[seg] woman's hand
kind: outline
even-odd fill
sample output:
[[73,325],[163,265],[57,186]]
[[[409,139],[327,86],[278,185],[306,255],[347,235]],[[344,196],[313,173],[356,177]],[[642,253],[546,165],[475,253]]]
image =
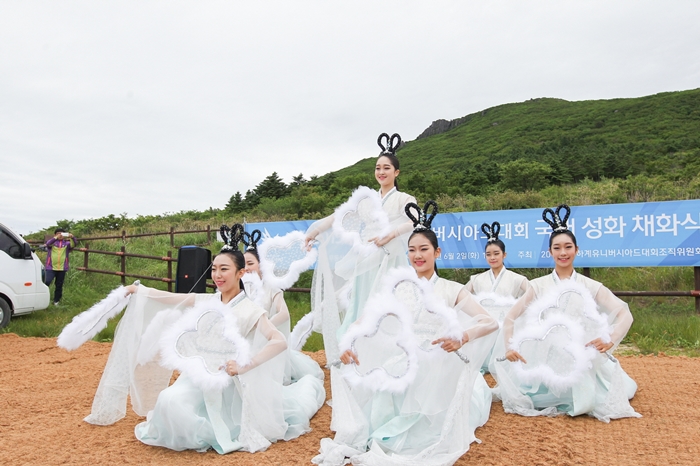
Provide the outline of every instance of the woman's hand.
[[601,338],[597,338],[588,343],[586,346],[591,346],[593,347],[601,353],[604,353],[611,349],[614,345],[614,343],[612,342],[604,342]]
[[125,296],[128,296],[137,292],[138,288],[138,285],[134,284],[126,286],[125,287],[126,292]]
[[525,359],[516,351],[512,350],[508,350],[510,351],[507,351],[505,357],[508,361],[513,362],[515,362],[519,360],[524,363],[527,363]]
[[430,343],[434,345],[439,344],[442,349],[447,352],[452,352],[456,351],[469,341],[469,339],[465,332],[463,336],[462,340],[453,339],[444,337],[433,341],[434,342]]
[[347,365],[348,364],[354,363],[358,366],[360,364],[359,360],[356,354],[350,350],[346,350],[340,357],[340,359],[342,363]]
[[239,366],[238,365],[235,361],[231,360],[225,363],[223,367],[227,373],[228,375],[233,376],[238,375],[240,370]]
[[393,232],[381,238],[379,237],[375,237],[368,240],[368,242],[374,243],[377,247],[382,247],[387,244],[392,240],[395,238],[395,233]]
[[318,232],[311,232],[307,234],[305,238],[304,246],[307,251],[310,251],[312,247],[316,237],[318,234]]

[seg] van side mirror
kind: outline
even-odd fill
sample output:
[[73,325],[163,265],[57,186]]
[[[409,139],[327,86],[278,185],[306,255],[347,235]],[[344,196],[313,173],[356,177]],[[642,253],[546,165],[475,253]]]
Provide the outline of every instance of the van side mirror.
[[32,258],[32,251],[31,246],[27,243],[23,243],[23,258],[31,260]]

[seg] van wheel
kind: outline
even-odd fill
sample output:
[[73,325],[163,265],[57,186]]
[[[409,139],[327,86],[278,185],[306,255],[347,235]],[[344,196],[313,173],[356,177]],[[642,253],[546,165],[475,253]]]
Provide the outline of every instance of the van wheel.
[[0,298],[0,328],[4,328],[9,324],[11,316],[11,311],[10,307],[6,301],[2,298]]

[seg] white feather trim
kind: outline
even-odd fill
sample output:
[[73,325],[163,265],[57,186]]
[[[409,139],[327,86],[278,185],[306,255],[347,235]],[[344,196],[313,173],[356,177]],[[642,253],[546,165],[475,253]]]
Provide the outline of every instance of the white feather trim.
[[106,298],[94,305],[89,309],[75,316],[71,322],[63,329],[57,340],[57,346],[70,351],[76,349],[89,340],[95,337],[100,331],[106,327],[109,320],[121,312],[129,304],[130,296],[126,296],[126,289],[122,285],[110,292]]
[[[609,343],[611,328],[606,317],[598,311],[598,306],[590,292],[584,285],[573,280],[568,279],[560,282],[541,297],[531,303],[525,310],[524,315],[528,326],[544,319],[554,311],[556,313],[563,312],[575,319],[579,318],[581,324],[585,330],[586,338],[592,339],[599,338]],[[561,298],[567,293],[574,293],[580,296],[583,302],[581,306],[569,306],[568,300]],[[566,305],[565,309],[561,309],[560,305]]]
[[313,330],[314,315],[310,312],[297,322],[289,337],[289,345],[291,349],[301,351],[303,347]]
[[483,292],[475,295],[474,298],[480,304],[484,307],[490,306],[499,307],[512,307],[518,299],[508,295],[506,296],[497,294],[493,292]]
[[[463,333],[466,329],[462,329],[458,319],[456,311],[445,304],[444,300],[434,294],[433,289],[433,285],[427,280],[419,278],[413,268],[409,267],[398,267],[389,271],[382,280],[381,289],[382,294],[391,293],[393,296],[395,287],[401,282],[407,281],[416,285],[420,291],[421,301],[415,304],[421,305],[430,313],[439,317],[443,322],[439,337],[461,340]],[[414,321],[418,316],[412,316]]]
[[[260,259],[260,269],[262,273],[264,283],[269,287],[273,289],[287,289],[294,285],[299,278],[300,274],[312,267],[316,261],[318,254],[317,249],[313,248],[309,251],[304,250],[305,233],[298,231],[293,231],[283,236],[265,239],[259,247],[258,252]],[[275,262],[275,257],[270,251],[295,247],[298,242],[300,251],[304,255],[299,259],[295,260],[291,263],[286,271],[280,277],[279,270],[275,273],[280,264]]]
[[137,354],[137,364],[144,365],[155,360],[160,350],[160,337],[163,331],[175,323],[182,315],[182,311],[177,309],[166,309],[159,312],[155,315],[142,335]]
[[[390,314],[396,316],[400,324],[400,329],[394,341],[406,354],[407,370],[404,374],[398,377],[392,376],[382,367],[371,368],[363,374],[359,374],[357,366],[353,364],[345,366],[341,369],[341,373],[351,386],[361,386],[374,391],[386,391],[394,393],[403,393],[414,380],[418,370],[418,349],[412,329],[412,320],[410,314],[403,304],[396,299],[393,294],[376,295],[368,299],[364,308],[361,320],[352,325],[341,339],[339,343],[340,353],[353,348],[355,340],[364,337],[372,338],[378,331],[381,320]],[[361,363],[363,359],[363,355],[360,351],[357,355]]]
[[204,391],[217,391],[221,390],[230,384],[233,378],[222,369],[212,373],[207,369],[203,357],[195,355],[187,356],[180,355],[176,348],[177,341],[185,333],[198,331],[197,327],[200,317],[209,312],[215,313],[222,318],[222,328],[215,329],[221,332],[221,337],[234,345],[236,350],[236,355],[231,357],[241,367],[248,365],[251,361],[250,346],[248,342],[240,333],[235,316],[229,307],[214,298],[201,303],[189,310],[163,333],[160,340],[161,363],[164,367],[177,370],[188,375],[195,384]]
[[[347,230],[343,225],[343,219],[348,214],[360,216],[360,221],[370,227],[372,232],[376,232],[371,235],[381,238],[386,236],[391,232],[391,228],[388,216],[382,206],[382,202],[380,194],[376,191],[364,186],[361,186],[356,189],[348,200],[343,204],[336,208],[334,215],[333,232],[339,236],[342,241],[352,245],[354,249],[357,253],[365,256],[373,253],[379,248],[373,243],[367,242],[368,238],[362,238],[360,231],[352,230]],[[361,202],[370,202],[371,207],[363,209],[363,213],[358,213],[358,208]]]
[[[588,342],[598,337],[605,341],[610,341],[610,329],[606,319],[597,311],[597,305],[587,289],[582,285],[571,280],[564,280],[557,286],[532,303],[525,311],[526,325],[519,327],[514,333],[507,347],[520,352],[521,346],[525,341],[540,341],[547,345],[546,340],[552,338],[553,344],[559,351],[568,353],[573,359],[569,374],[559,374],[544,361],[529,360],[526,365],[518,361],[513,366],[515,374],[524,382],[530,384],[543,383],[556,395],[578,384],[592,366],[592,362],[599,354],[594,348],[586,346]],[[582,297],[581,307],[561,300],[564,294],[574,292]],[[555,328],[565,329],[568,337],[556,334]]]

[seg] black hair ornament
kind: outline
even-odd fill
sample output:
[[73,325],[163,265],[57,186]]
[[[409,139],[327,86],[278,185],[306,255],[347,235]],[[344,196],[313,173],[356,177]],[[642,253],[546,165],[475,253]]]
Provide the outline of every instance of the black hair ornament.
[[382,150],[382,154],[390,153],[395,155],[396,151],[403,141],[398,133],[394,133],[391,137],[386,133],[383,133],[378,136],[377,143]]
[[[543,220],[551,227],[553,233],[568,231],[567,222],[569,218],[571,211],[570,207],[565,204],[561,204],[554,210],[548,208],[544,209],[542,216]],[[565,212],[563,218],[560,213],[562,210]],[[549,217],[546,215],[549,214]]]
[[501,227],[499,222],[494,222],[490,225],[484,222],[481,227],[482,232],[487,236],[487,243],[491,243],[497,241],[498,241]]
[[242,242],[244,243],[246,251],[257,250],[257,245],[260,240],[262,235],[260,231],[256,229],[251,233],[245,232],[243,233]]
[[[416,203],[410,203],[406,204],[405,209],[406,214],[410,220],[412,220],[415,231],[427,230],[431,228],[432,222],[438,211],[438,205],[434,200],[428,200],[422,210]],[[416,211],[416,216],[411,211],[412,209]],[[432,211],[428,210],[432,207]]]
[[242,240],[245,232],[244,227],[240,224],[233,224],[230,228],[226,225],[222,225],[220,228],[220,232],[224,245],[221,249],[221,251],[234,251],[239,250],[238,245]]

